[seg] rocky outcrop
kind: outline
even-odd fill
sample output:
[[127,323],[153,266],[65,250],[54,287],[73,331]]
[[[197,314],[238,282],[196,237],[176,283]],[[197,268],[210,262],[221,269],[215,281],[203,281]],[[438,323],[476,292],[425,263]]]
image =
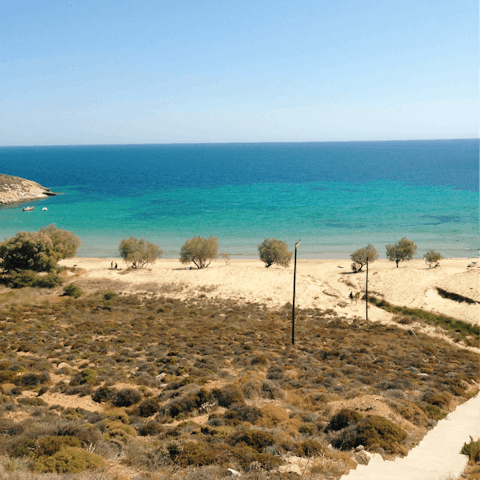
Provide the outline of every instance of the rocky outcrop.
[[5,204],[20,203],[33,200],[37,200],[57,195],[57,194],[35,182],[18,177],[0,174],[0,205]]

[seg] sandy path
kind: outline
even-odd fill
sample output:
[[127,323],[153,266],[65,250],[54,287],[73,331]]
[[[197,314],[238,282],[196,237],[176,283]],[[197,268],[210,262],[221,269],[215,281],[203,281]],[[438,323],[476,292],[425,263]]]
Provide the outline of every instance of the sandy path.
[[396,458],[394,462],[371,459],[368,465],[358,465],[356,469],[341,477],[341,480],[443,480],[449,478],[458,479],[467,465],[468,457],[460,453],[465,442],[469,442],[470,436],[476,439],[480,436],[480,396],[478,395],[458,407],[444,419],[440,421],[434,429],[430,430],[420,443],[403,458]]

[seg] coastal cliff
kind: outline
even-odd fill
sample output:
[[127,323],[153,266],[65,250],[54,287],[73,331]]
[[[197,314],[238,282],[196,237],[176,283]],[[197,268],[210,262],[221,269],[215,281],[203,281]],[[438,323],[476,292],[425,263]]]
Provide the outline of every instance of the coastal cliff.
[[20,203],[33,200],[38,200],[57,195],[49,189],[35,182],[18,177],[2,174],[0,174],[0,205],[5,204]]

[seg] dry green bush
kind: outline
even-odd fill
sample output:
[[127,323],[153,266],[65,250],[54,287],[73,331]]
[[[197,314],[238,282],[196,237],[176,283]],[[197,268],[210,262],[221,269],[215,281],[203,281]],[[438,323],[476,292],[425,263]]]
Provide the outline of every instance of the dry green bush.
[[352,410],[346,409],[342,409],[336,414],[331,418],[330,422],[327,427],[326,431],[336,431],[341,430],[352,425],[356,425],[364,416],[358,412]]
[[101,456],[86,451],[76,447],[65,447],[51,456],[43,456],[37,459],[33,470],[38,473],[54,472],[55,473],[80,473],[88,469],[98,468],[104,465],[105,461]]
[[260,409],[260,418],[254,424],[265,427],[273,427],[278,425],[283,422],[287,422],[289,419],[289,415],[287,411],[280,407],[273,405],[266,405]]
[[143,396],[141,392],[135,389],[129,388],[124,388],[119,391],[112,400],[113,404],[118,407],[128,407],[137,403],[141,400]]
[[406,432],[389,420],[379,416],[371,415],[359,421],[358,424],[349,426],[341,430],[336,438],[332,441],[332,445],[337,448],[344,450],[352,449],[362,444],[367,450],[374,451],[379,448],[390,454],[406,454],[407,450],[401,443],[407,436]]

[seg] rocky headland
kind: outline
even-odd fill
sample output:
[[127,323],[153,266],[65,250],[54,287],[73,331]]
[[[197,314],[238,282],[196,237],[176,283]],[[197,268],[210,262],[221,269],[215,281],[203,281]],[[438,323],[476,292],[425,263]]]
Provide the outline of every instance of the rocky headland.
[[38,200],[57,195],[49,189],[33,181],[18,177],[2,174],[0,174],[0,205],[19,203],[34,200]]

